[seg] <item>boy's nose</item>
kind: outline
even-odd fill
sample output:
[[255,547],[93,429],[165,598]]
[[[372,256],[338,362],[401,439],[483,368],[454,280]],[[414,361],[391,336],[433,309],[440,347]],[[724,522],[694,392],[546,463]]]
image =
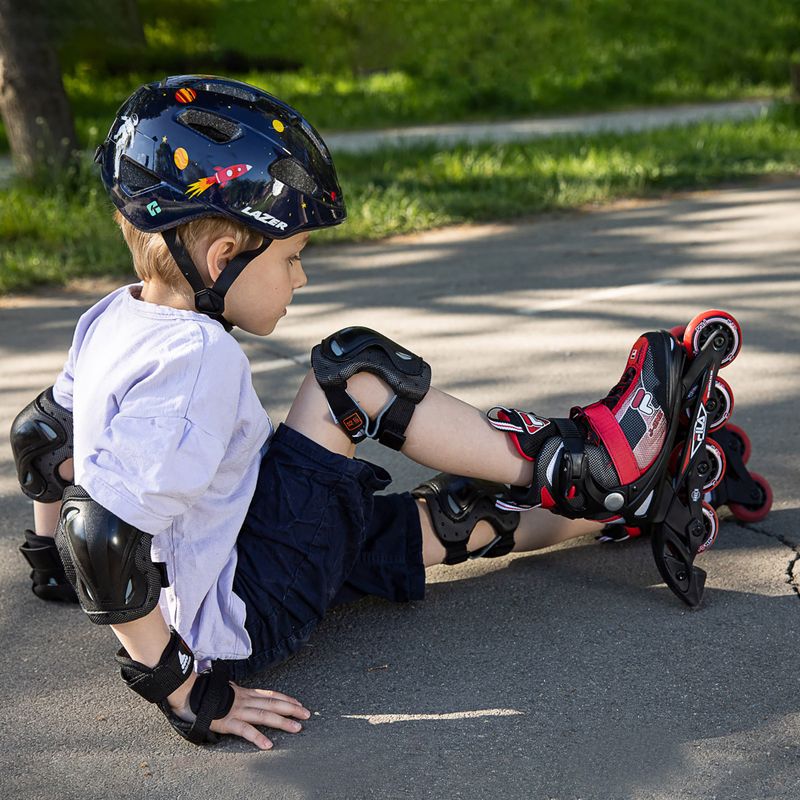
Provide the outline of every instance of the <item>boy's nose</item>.
[[295,289],[301,288],[307,284],[308,280],[306,275],[301,265],[298,263],[297,265],[294,286]]

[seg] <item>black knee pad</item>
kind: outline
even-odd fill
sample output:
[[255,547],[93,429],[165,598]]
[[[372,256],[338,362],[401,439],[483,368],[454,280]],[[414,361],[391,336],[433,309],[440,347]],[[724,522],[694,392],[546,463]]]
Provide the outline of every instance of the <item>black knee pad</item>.
[[51,387],[44,391],[18,414],[11,427],[10,438],[21,490],[30,498],[42,502],[52,502],[60,500],[69,482],[62,479],[58,473],[58,466],[73,455],[72,412],[55,403]]
[[[431,376],[430,367],[424,360],[381,334],[365,327],[349,327],[332,334],[312,349],[311,361],[316,379],[325,393],[332,415],[354,443],[372,437],[391,449],[400,450],[405,441],[405,430],[417,405],[429,390]],[[386,382],[396,395],[372,421],[346,390],[348,378],[362,371],[371,372]]]
[[[496,495],[507,487],[441,472],[412,491],[412,496],[426,500],[435,534],[446,550],[444,563],[449,565],[461,563],[469,558],[504,556],[514,547],[514,534],[519,524],[520,514],[514,511],[502,511],[495,506]],[[467,543],[477,523],[482,520],[489,522],[495,530],[495,538],[488,546],[472,553],[467,552]]]

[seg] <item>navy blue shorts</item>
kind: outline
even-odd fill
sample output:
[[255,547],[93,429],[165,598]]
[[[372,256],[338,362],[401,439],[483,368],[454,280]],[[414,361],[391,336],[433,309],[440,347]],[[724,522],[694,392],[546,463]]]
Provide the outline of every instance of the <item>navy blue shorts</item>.
[[233,587],[246,606],[246,627],[254,650],[247,660],[229,662],[234,681],[279,662],[300,649],[330,606],[372,595],[399,602],[423,599],[425,583],[421,532],[416,504],[409,494],[373,495],[391,482],[389,474],[379,466],[331,452],[291,428],[280,425],[263,457],[254,496],[237,541],[238,561]]

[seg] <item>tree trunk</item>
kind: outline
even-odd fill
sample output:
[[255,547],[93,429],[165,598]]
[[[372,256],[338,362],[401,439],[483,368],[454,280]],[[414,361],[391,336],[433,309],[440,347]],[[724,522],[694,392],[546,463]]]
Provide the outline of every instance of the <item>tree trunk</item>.
[[63,85],[57,55],[48,35],[46,5],[42,0],[0,0],[0,110],[6,129],[17,174],[29,177],[56,171],[64,166],[77,145],[73,118]]

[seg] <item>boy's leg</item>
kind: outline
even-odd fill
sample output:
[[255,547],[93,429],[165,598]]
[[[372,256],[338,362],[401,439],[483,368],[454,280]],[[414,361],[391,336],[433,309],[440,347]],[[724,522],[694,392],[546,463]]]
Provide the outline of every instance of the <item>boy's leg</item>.
[[[507,435],[491,426],[483,412],[432,387],[417,407],[407,429],[403,454],[424,465],[441,471],[503,483],[523,485],[532,481],[532,464],[521,458]],[[350,457],[355,453],[355,446],[345,432],[331,417],[325,395],[311,372],[306,377],[286,419],[287,425],[334,452]],[[541,510],[535,510],[522,515],[516,532],[513,552],[531,551],[590,533],[598,528],[598,523],[582,520],[569,520]],[[380,378],[362,371],[348,380],[348,391],[370,417],[375,414],[392,398],[392,391]],[[417,499],[417,504],[423,536],[423,560],[426,567],[443,563],[446,551],[434,531],[425,500]],[[467,550],[474,551],[486,546],[495,538],[496,531],[487,521],[478,521],[470,537]]]
[[[483,412],[445,393],[431,388],[416,408],[406,430],[406,440],[401,452],[416,462],[439,471],[514,485],[528,485],[533,478],[533,466],[519,455],[509,436],[493,427]],[[355,447],[345,432],[331,417],[326,397],[311,371],[306,377],[287,417],[286,424],[330,450],[348,456],[354,455]],[[361,372],[349,378],[347,391],[370,416],[377,415],[395,393],[380,379],[369,372]]]
[[[599,522],[586,520],[572,520],[555,515],[542,509],[534,509],[521,515],[519,525],[514,533],[514,546],[512,552],[528,552],[551,546],[570,539],[580,537],[598,531]],[[423,540],[423,563],[427,567],[444,563],[446,552],[444,547],[435,533],[426,501],[418,499],[417,503]],[[470,553],[488,546],[495,538],[497,531],[487,522],[482,520],[477,523],[470,536],[467,548]]]

